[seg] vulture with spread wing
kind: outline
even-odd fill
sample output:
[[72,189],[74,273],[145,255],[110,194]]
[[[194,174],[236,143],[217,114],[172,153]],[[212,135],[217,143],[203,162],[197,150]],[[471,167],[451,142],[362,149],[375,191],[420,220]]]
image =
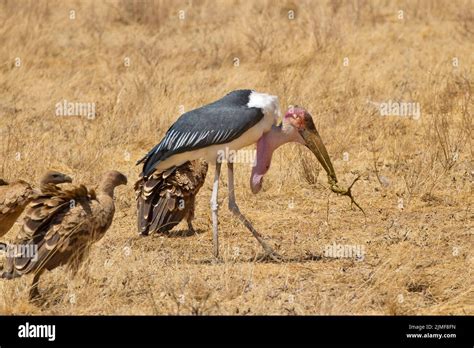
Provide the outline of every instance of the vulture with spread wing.
[[6,234],[12,227],[30,201],[34,199],[41,191],[56,187],[57,184],[66,183],[71,183],[72,179],[65,174],[53,171],[47,171],[40,181],[39,191],[35,189],[28,183],[22,180],[10,183],[10,184],[3,180],[0,180],[0,237]]
[[190,231],[194,231],[192,224],[194,218],[195,202],[195,197],[205,181],[208,165],[204,160],[198,159],[172,168],[162,172],[153,172],[150,176],[146,177],[141,176],[135,185],[137,197],[138,213],[138,230],[141,235],[147,235],[151,233],[158,232],[162,233],[168,231],[178,224],[181,220],[186,219]]
[[115,210],[114,201],[114,190],[117,186],[127,184],[127,179],[122,173],[115,171],[109,171],[104,175],[97,192],[89,189],[82,185],[71,190],[60,190],[51,188],[33,200],[27,210],[21,232],[14,246],[15,256],[7,255],[6,271],[2,274],[2,278],[11,279],[27,274],[34,274],[33,282],[30,291],[30,300],[39,297],[38,284],[41,274],[46,270],[51,270],[62,265],[67,265],[75,274],[88,252],[91,245],[102,238],[112,222]]

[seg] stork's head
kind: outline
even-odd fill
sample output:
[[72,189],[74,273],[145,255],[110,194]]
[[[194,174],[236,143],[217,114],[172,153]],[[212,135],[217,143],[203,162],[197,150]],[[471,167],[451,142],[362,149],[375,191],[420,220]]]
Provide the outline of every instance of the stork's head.
[[290,106],[285,115],[283,121],[283,125],[288,125],[294,127],[299,131],[301,131],[307,128],[315,129],[314,123],[312,117],[304,108],[297,106]]
[[262,188],[263,177],[270,167],[271,155],[274,149],[287,142],[297,142],[306,146],[316,157],[326,172],[331,183],[337,183],[336,175],[327,151],[323,142],[316,128],[312,117],[310,113],[302,107],[292,106],[286,112],[282,123],[281,132],[278,131],[270,132],[262,137],[257,145],[257,159],[256,166],[252,169],[251,188],[255,194]]
[[318,132],[314,123],[312,115],[304,108],[297,106],[291,106],[286,113],[283,122],[283,126],[288,125],[296,128],[301,138],[298,141],[307,147],[316,157],[326,172],[329,178],[335,183],[337,183],[337,178],[333,166],[321,137]]

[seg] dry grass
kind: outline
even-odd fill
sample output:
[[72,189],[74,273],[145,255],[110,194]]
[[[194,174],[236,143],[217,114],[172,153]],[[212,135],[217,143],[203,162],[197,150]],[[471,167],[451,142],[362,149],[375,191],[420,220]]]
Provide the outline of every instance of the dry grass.
[[[348,184],[357,172],[364,176],[353,192],[367,212],[367,221],[359,211],[350,209],[348,200],[331,194],[324,188],[325,180],[306,151],[290,144],[277,151],[262,194],[252,196],[248,183],[250,166],[237,165],[238,202],[245,213],[288,261],[280,264],[252,262],[261,249],[250,234],[227,210],[225,189],[221,195],[221,245],[225,263],[209,264],[212,248],[209,206],[211,173],[198,198],[196,226],[201,232],[189,237],[178,234],[137,238],[133,187],[119,188],[115,221],[105,238],[95,248],[81,275],[73,279],[60,268],[43,276],[41,287],[47,301],[39,307],[26,302],[29,277],[0,283],[0,313],[16,314],[474,314],[473,259],[474,212],[473,207],[473,35],[473,1],[338,1],[209,1],[51,1],[2,0],[0,8],[0,177],[34,180],[46,169],[55,168],[74,175],[76,183],[95,184],[101,172],[113,168],[126,173],[133,182],[140,170],[133,163],[160,139],[182,109],[190,110],[237,88],[253,88],[280,96],[281,108],[298,103],[312,111],[341,181]],[[418,102],[421,106],[421,119],[393,116],[381,118],[374,104],[390,100]],[[65,99],[72,102],[96,103],[96,118],[55,116],[55,104]],[[363,246],[366,252],[364,260],[325,257],[324,248],[333,243]],[[288,11],[294,11],[294,20],[288,19]]]

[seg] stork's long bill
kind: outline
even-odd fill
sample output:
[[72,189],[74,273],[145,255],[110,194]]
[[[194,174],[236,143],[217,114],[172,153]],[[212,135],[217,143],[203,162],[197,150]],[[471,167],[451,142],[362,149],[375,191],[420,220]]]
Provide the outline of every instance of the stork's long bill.
[[330,159],[327,151],[322,139],[314,125],[314,124],[311,118],[311,122],[312,128],[307,128],[301,131],[300,134],[304,140],[307,148],[315,155],[322,166],[326,172],[331,183],[337,183],[337,178],[332,163]]

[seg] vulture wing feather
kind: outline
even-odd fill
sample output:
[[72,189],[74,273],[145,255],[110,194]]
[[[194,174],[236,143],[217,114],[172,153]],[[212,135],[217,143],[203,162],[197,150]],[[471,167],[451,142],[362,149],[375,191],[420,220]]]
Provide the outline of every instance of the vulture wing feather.
[[195,197],[204,183],[208,167],[207,163],[203,160],[197,160],[195,161],[187,162],[180,166],[166,171],[162,173],[154,173],[147,178],[141,177],[137,182],[135,186],[137,195],[138,215],[137,221],[139,233],[145,235],[156,232],[160,233],[169,231],[185,218],[190,222],[194,215],[194,203]]

